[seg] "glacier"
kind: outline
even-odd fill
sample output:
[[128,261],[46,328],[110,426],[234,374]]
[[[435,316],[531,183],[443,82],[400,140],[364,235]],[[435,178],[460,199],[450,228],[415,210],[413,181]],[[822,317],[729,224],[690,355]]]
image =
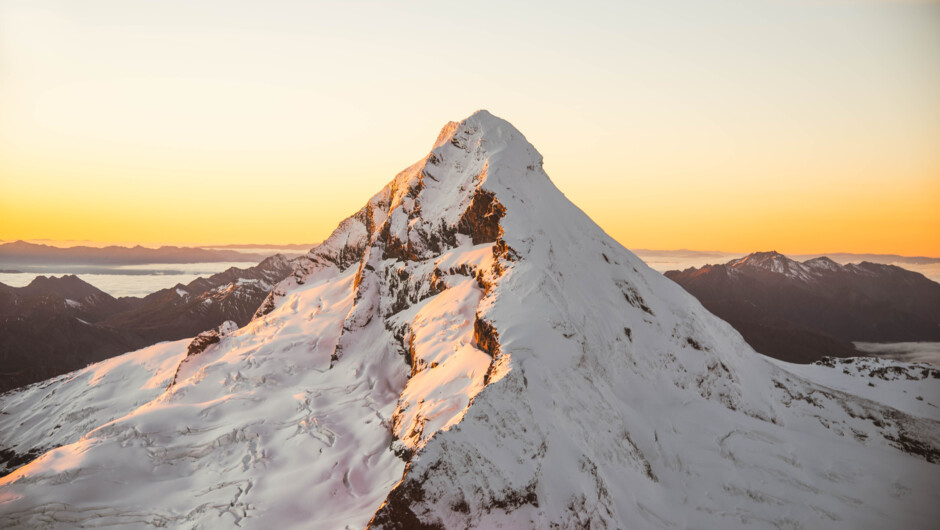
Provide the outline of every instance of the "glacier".
[[247,326],[219,330],[211,343],[192,349],[188,340],[154,345],[0,397],[0,449],[38,457],[0,479],[0,527],[373,528],[928,528],[940,518],[940,371],[930,366],[883,360],[839,360],[807,367],[776,361],[754,352],[734,329],[704,309],[698,301],[615,241],[561,193],[544,172],[540,153],[509,123],[483,110],[444,127],[427,156],[403,171],[322,243],[295,262],[293,274],[276,286]]

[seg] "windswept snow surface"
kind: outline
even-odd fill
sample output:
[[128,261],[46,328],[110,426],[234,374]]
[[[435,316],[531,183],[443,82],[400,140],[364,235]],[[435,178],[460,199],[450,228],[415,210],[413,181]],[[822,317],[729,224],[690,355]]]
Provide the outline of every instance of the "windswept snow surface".
[[17,390],[0,395],[0,447],[22,454],[36,449],[43,450],[73,443],[86,433],[101,425],[123,416],[159,396],[170,382],[177,367],[185,354],[187,340],[159,344],[91,365],[86,368]]
[[[201,353],[179,361],[186,351],[186,342],[157,346],[102,363],[106,364],[160,349],[173,349],[175,363],[164,364],[156,376],[163,391],[175,375],[176,383],[137,408],[125,407],[125,416],[96,425],[77,441],[54,450],[5,478],[0,493],[5,524],[16,526],[55,521],[67,526],[94,518],[96,524],[177,526],[187,524],[229,527],[263,511],[273,520],[296,525],[317,521],[325,528],[362,527],[400,476],[404,465],[388,448],[391,440],[388,424],[408,371],[397,353],[374,352],[367,343],[357,352],[372,362],[367,366],[353,360],[329,370],[331,355],[353,300],[353,270],[328,282],[313,283],[292,291],[276,311],[227,336]],[[103,371],[96,365],[85,370],[95,374],[86,386],[110,385],[129,396],[136,390],[122,374]],[[266,523],[266,519],[251,519],[254,524]],[[90,407],[99,401],[91,396]]]
[[[940,516],[940,372],[931,367],[868,359],[862,364],[788,365],[756,354],[732,328],[706,311],[696,300],[609,237],[555,188],[542,170],[541,156],[512,125],[482,110],[462,122],[447,124],[427,157],[404,171],[295,266],[294,273],[275,288],[250,324],[187,356],[186,342],[154,346],[0,398],[3,448],[47,448],[41,434],[57,428],[60,446],[0,480],[0,525],[62,527],[115,525],[217,528],[572,528],[842,528],[931,527]],[[98,385],[114,398],[98,416],[73,413],[98,406]]]

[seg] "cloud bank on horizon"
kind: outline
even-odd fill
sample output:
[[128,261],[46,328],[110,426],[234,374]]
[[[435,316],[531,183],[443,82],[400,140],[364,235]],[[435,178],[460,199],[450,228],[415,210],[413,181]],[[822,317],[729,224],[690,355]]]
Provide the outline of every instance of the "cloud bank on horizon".
[[879,343],[875,343],[855,342],[854,344],[858,350],[879,357],[897,360],[910,363],[919,362],[940,365],[940,343],[932,342]]

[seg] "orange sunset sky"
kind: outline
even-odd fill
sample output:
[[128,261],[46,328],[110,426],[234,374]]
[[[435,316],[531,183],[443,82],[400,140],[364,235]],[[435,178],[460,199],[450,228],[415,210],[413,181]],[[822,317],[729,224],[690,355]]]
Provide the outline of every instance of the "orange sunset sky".
[[750,251],[773,249],[786,253],[847,252],[940,256],[940,2],[831,0],[499,2],[73,1],[0,1],[0,239],[86,240],[149,244],[316,243],[405,167],[426,154],[442,125],[483,107],[515,124],[545,157],[545,168],[558,187],[621,243],[632,248]]

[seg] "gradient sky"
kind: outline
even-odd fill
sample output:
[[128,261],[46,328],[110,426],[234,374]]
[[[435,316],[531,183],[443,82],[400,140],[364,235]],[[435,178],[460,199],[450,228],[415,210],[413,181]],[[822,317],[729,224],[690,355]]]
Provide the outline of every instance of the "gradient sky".
[[819,0],[502,2],[92,1],[0,0],[0,239],[84,239],[121,242],[197,244],[318,242],[402,169],[426,154],[442,125],[483,107],[515,124],[544,155],[546,170],[563,192],[627,247],[804,253],[844,251],[940,256],[940,2]]

